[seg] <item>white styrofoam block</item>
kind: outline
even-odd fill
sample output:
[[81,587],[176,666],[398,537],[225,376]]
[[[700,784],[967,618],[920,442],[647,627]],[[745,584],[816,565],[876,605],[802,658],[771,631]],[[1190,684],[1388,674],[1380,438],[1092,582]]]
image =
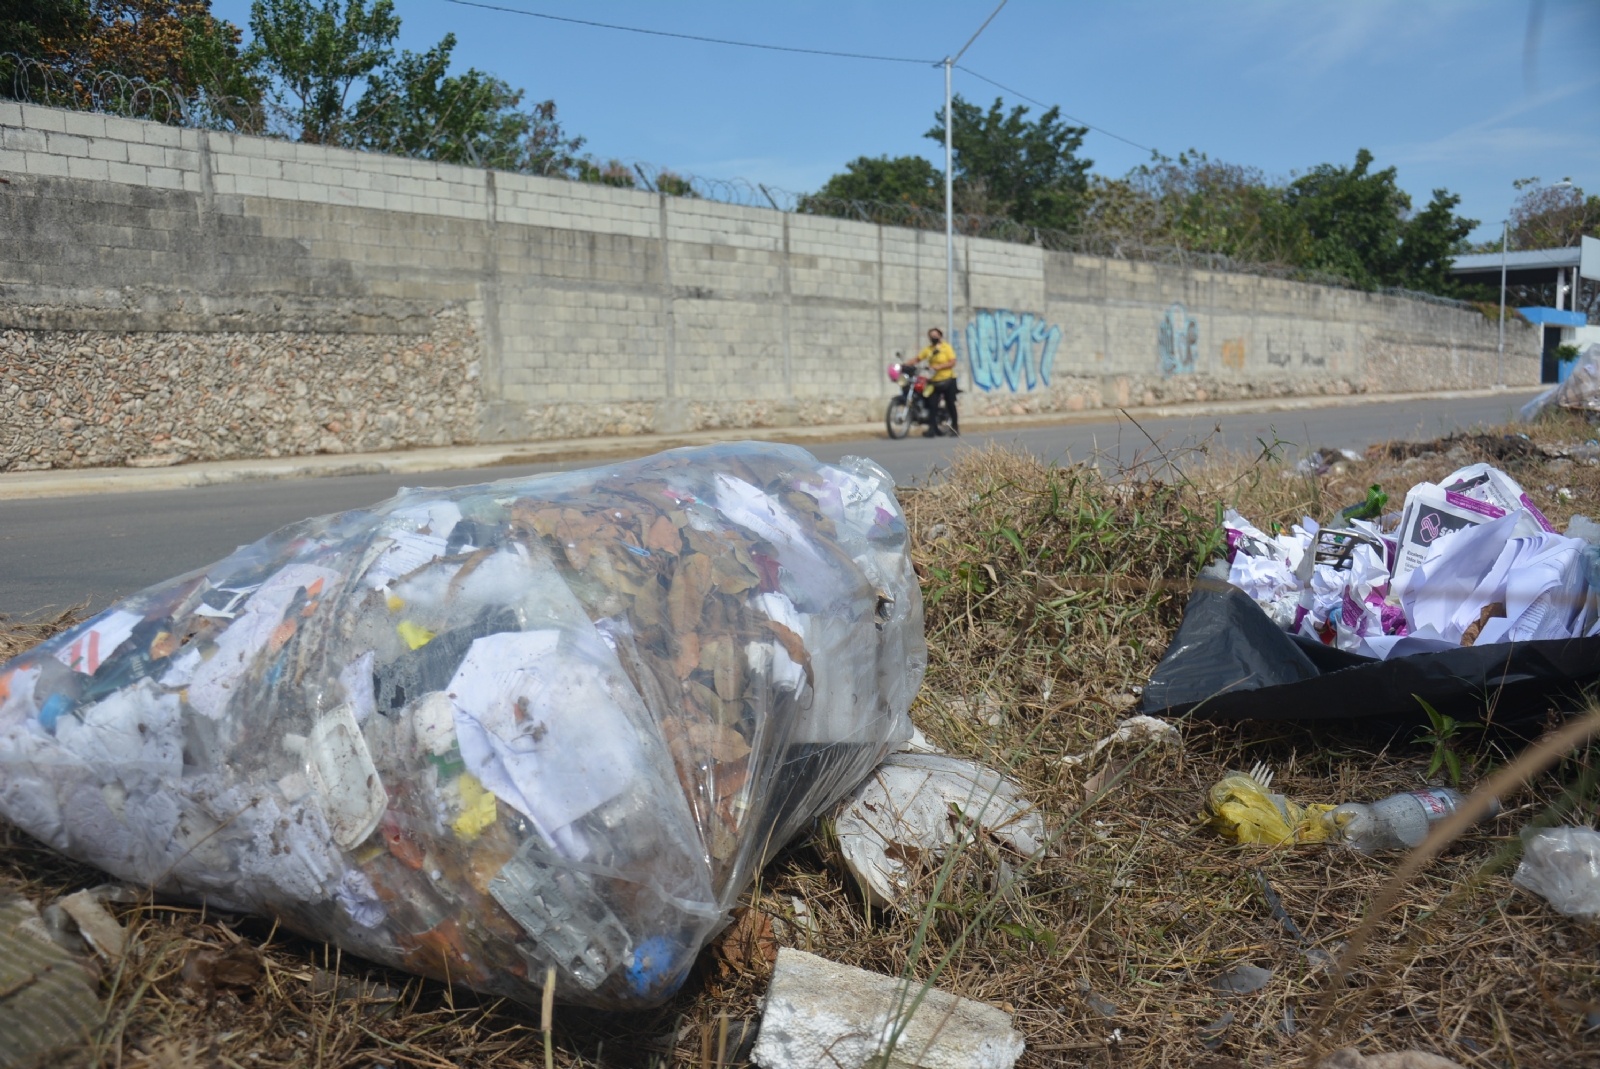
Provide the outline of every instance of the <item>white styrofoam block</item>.
[[[877,1064],[895,1027],[894,1018],[917,997],[920,987],[894,978],[850,967],[798,950],[781,947],[764,1003],[760,1031],[752,1058],[763,1069],[851,1069]],[[899,1036],[888,1062],[891,1069],[1010,1069],[1023,1052],[1024,1040],[1011,1026],[1010,1016],[997,1008],[930,988]]]

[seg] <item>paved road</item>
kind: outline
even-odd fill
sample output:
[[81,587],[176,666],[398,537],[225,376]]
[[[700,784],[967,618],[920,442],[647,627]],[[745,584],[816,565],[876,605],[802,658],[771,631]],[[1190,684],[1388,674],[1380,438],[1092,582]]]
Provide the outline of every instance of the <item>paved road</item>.
[[[241,484],[180,490],[0,502],[0,611],[22,615],[87,601],[95,610],[153,583],[209,563],[287,523],[309,516],[365,506],[391,496],[402,484],[457,485],[588,465],[593,461],[437,472],[422,476],[364,476]],[[1380,403],[1303,411],[1155,420],[1139,428],[1125,419],[970,434],[960,440],[911,438],[896,443],[883,438],[817,445],[812,452],[827,461],[849,454],[872,456],[904,483],[920,480],[960,451],[995,441],[1019,446],[1049,460],[1084,459],[1098,451],[1125,460],[1151,447],[1147,432],[1169,451],[1207,439],[1230,450],[1256,451],[1258,440],[1291,442],[1306,447],[1362,448],[1371,443],[1396,438],[1427,439],[1473,425],[1505,422],[1530,393],[1469,400]]]

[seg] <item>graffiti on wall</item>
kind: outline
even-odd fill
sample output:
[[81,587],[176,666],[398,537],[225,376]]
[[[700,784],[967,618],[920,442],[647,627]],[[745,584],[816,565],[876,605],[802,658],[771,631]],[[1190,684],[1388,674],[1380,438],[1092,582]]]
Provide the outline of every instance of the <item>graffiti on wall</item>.
[[[1056,353],[1062,337],[1062,329],[1031,313],[1017,313],[1003,309],[979,311],[965,329],[965,353],[974,385],[985,391],[1007,388],[1014,392],[1050,385]],[[958,331],[957,343],[962,340]]]
[[1192,373],[1195,369],[1199,348],[1199,330],[1197,320],[1187,314],[1185,306],[1180,302],[1174,302],[1168,309],[1158,329],[1158,348],[1162,373],[1169,376],[1173,374]]
[[1221,362],[1224,367],[1241,372],[1245,365],[1246,354],[1245,341],[1243,337],[1225,340],[1221,347]]

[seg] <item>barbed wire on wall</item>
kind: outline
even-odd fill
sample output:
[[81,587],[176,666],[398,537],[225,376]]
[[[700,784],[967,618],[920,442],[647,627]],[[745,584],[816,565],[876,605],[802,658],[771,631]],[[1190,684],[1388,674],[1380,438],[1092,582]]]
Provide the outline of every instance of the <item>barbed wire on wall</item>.
[[[0,69],[11,66],[11,98],[24,102],[152,121],[172,125],[288,139],[291,126],[260,102],[199,92],[189,97],[173,88],[109,71],[81,72],[9,52],[0,54]],[[852,220],[871,224],[943,232],[946,219],[941,209],[915,204],[844,199],[801,193],[741,178],[711,178],[639,160],[584,157],[573,172],[545,173],[546,177],[597,183],[725,204]],[[1344,276],[1277,263],[1251,262],[1171,244],[1151,243],[1134,234],[1063,230],[1028,226],[1006,217],[957,212],[951,220],[956,235],[1029,245],[1065,253],[1277,278],[1342,288],[1357,288]],[[1471,303],[1411,290],[1387,288],[1384,294],[1448,306],[1472,308]]]
[[21,102],[142,119],[170,125],[257,134],[266,128],[266,113],[261,104],[237,97],[228,97],[203,91],[189,97],[174,88],[112,71],[88,71],[69,68],[11,52],[0,53],[0,68],[11,67],[10,97]]

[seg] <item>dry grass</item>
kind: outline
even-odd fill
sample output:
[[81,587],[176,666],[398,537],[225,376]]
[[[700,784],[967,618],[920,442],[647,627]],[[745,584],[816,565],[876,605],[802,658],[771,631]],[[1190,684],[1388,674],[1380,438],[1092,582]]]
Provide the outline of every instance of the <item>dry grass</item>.
[[[704,956],[682,992],[659,1012],[624,1017],[557,1007],[554,1063],[565,1066],[716,1066],[721,1022],[754,1018],[765,983],[764,935],[869,969],[912,976],[1012,1009],[1029,1045],[1022,1066],[1253,1066],[1305,1064],[1316,1052],[1354,1043],[1370,1051],[1423,1047],[1472,1066],[1580,1066],[1600,1063],[1600,1030],[1585,1027],[1600,1010],[1600,931],[1561,917],[1508,881],[1517,856],[1516,829],[1534,818],[1594,821],[1598,750],[1584,745],[1506,799],[1507,814],[1463,837],[1409,884],[1345,984],[1331,993],[1327,965],[1362,922],[1399,860],[1319,848],[1234,847],[1201,828],[1194,817],[1207,787],[1224,771],[1264,760],[1277,770],[1277,788],[1301,800],[1370,799],[1421,785],[1430,750],[1402,738],[1290,727],[1188,723],[1178,752],[1109,750],[1084,766],[1063,766],[1060,756],[1084,752],[1128,713],[1181,614],[1190,575],[1214,550],[1217,505],[1234,505],[1258,524],[1332,512],[1379,481],[1399,499],[1409,485],[1475,459],[1498,459],[1556,523],[1600,507],[1600,468],[1507,455],[1503,431],[1344,462],[1319,478],[1294,475],[1271,458],[1153,455],[1114,485],[1087,468],[1054,469],[1002,450],[970,454],[941,480],[905,498],[928,603],[931,671],[912,718],[941,746],[1006,769],[1026,787],[1059,837],[1053,854],[1033,864],[980,845],[925,880],[929,909],[905,914],[868,911],[842,874],[825,823],[767,867],[739,931],[755,938]],[[377,968],[273,931],[269,922],[150,904],[121,910],[138,932],[128,967],[107,977],[108,1026],[79,1062],[107,1066],[542,1066],[538,1014]],[[41,900],[100,880],[12,830],[0,837],[0,879]],[[265,972],[236,985],[185,983],[183,965],[205,949],[257,959]],[[1207,982],[1239,962],[1273,969],[1274,979],[1258,994],[1222,997]],[[1462,750],[1468,783],[1509,761],[1517,740],[1469,740]],[[1588,427],[1562,417],[1535,428],[1540,443],[1587,441]],[[375,1003],[325,974],[372,979],[393,989]],[[806,903],[812,926],[796,922],[794,899]],[[44,637],[0,632],[0,645]]]

